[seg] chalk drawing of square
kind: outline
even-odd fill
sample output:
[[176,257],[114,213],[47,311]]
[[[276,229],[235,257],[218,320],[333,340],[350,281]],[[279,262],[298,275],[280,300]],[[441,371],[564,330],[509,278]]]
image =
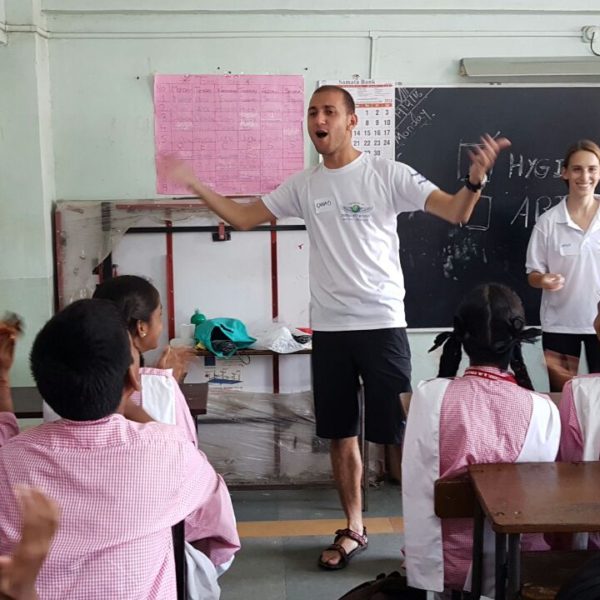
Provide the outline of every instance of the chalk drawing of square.
[[[471,142],[464,142],[460,141],[458,146],[457,159],[457,170],[456,172],[457,180],[461,180],[469,171],[471,161],[469,157],[469,152],[481,146],[481,143]],[[493,173],[493,167],[487,172],[488,179],[488,183],[491,181]]]
[[477,203],[469,221],[465,226],[467,229],[472,230],[487,231],[490,227],[492,203],[492,198],[489,196],[482,195]]

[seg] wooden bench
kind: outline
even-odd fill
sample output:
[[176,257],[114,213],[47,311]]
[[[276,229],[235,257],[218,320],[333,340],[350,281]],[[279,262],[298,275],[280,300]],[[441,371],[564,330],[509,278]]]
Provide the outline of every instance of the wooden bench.
[[[441,519],[458,518],[474,518],[477,507],[477,503],[469,476],[466,472],[465,474],[450,478],[442,478],[435,481],[434,488],[434,509],[435,515]],[[471,598],[470,594],[456,590],[452,590],[452,600],[457,600],[461,598]]]

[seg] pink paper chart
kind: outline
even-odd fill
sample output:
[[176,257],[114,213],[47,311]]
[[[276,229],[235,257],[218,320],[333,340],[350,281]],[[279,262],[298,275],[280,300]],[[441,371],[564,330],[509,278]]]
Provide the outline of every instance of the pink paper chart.
[[[156,75],[154,83],[155,133],[155,155],[173,154],[189,162],[198,178],[221,194],[234,196],[259,195],[270,192],[289,176],[304,168],[303,120],[304,116],[304,82],[302,76],[288,75]],[[188,189],[166,180],[157,172],[157,193],[168,195],[189,195]]]

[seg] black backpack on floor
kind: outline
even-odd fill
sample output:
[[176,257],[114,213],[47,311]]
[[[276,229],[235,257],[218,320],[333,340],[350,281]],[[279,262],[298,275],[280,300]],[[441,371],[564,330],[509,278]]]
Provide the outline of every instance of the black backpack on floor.
[[406,578],[396,571],[387,575],[384,573],[379,574],[376,579],[365,582],[357,586],[343,595],[339,600],[426,600],[426,592],[408,586]]
[[595,556],[584,564],[561,588],[555,600],[600,600],[600,556]]

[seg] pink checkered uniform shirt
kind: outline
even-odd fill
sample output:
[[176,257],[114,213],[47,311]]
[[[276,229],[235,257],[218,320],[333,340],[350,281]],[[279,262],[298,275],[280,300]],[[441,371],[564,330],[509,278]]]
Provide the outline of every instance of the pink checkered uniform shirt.
[[19,433],[19,428],[17,419],[13,413],[5,412],[0,412],[0,446],[1,446],[12,437]]
[[[584,448],[584,437],[575,404],[572,383],[572,381],[568,381],[565,385],[562,392],[559,408],[561,423],[561,436],[558,460],[568,462],[578,462],[583,460]],[[588,549],[600,549],[600,533],[594,532],[589,534],[588,541]],[[564,545],[565,539],[557,538],[552,540],[552,545],[558,549],[569,549],[569,547]],[[600,376],[597,374],[591,374],[578,377],[578,379],[583,380]],[[597,461],[600,457],[596,457]]]
[[[561,436],[559,454],[559,461],[576,462],[583,460],[584,441],[581,427],[575,405],[572,386],[572,381],[568,381],[565,385],[563,389],[559,406],[559,411],[561,419]],[[597,373],[596,375],[582,376],[584,377],[598,377]]]
[[186,524],[186,537],[191,540],[204,539],[203,550],[216,566],[229,561],[240,546],[229,493],[221,477],[216,474],[204,455],[189,442],[179,428],[158,423],[140,424],[129,421],[120,415],[114,414],[98,421],[77,422],[61,420],[30,429],[11,439],[0,450],[0,554],[10,552],[19,536],[20,518],[12,490],[17,483],[37,486],[58,502],[61,509],[60,526],[38,580],[37,590],[42,600],[121,600],[174,599],[176,592],[171,527],[192,513]]
[[[532,399],[529,391],[507,380],[498,380],[475,376],[466,376],[451,381],[446,390],[441,407],[439,432],[440,448],[440,477],[450,477],[465,471],[469,464],[513,462],[517,459],[524,443],[532,412]],[[442,527],[445,585],[453,589],[463,589],[471,562],[472,546],[472,519],[443,519]],[[527,550],[547,550],[548,546],[541,535],[523,536],[523,548]],[[477,367],[478,370],[501,376],[505,375],[494,367]]]

